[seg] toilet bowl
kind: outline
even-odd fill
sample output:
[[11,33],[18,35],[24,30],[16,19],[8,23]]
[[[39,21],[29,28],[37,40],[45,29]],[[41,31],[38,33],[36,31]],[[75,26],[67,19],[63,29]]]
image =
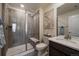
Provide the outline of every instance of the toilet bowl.
[[48,42],[49,42],[47,38],[45,38],[47,37],[43,38],[43,43],[40,43],[36,45],[36,48],[38,52],[38,56],[42,55],[43,50],[47,48],[48,46]]
[[40,43],[36,45],[36,48],[38,52],[38,56],[41,56],[43,52],[43,51],[47,46],[48,45],[44,43]]

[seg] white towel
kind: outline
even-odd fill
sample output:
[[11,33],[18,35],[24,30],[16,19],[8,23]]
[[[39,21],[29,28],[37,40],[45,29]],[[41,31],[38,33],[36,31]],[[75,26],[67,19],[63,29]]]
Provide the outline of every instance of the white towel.
[[1,24],[0,26],[0,48],[1,48],[6,44],[4,34],[3,30],[3,26]]

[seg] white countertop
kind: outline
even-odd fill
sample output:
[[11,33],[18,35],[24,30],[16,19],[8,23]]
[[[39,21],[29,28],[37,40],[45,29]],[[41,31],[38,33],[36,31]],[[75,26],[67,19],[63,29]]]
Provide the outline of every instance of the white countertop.
[[64,39],[64,36],[59,36],[55,37],[49,38],[49,40],[63,45],[71,48],[79,51],[79,37],[72,37],[72,39],[70,40]]

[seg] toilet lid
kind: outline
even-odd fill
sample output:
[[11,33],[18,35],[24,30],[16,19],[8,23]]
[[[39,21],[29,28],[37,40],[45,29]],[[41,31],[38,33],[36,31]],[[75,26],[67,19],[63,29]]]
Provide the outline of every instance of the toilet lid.
[[41,44],[37,44],[36,47],[40,48],[45,47],[48,45],[44,43],[39,43]]

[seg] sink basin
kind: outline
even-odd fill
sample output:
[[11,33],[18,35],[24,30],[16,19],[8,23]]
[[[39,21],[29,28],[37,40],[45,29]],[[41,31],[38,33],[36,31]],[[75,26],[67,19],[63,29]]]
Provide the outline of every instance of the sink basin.
[[75,39],[71,38],[73,39],[69,40],[71,42],[77,44],[79,44],[79,39]]
[[70,40],[68,40],[69,42],[77,44],[77,42]]
[[68,39],[64,39],[64,36],[59,36],[55,39],[58,40],[62,40],[67,41],[72,43],[79,44],[79,37],[71,37],[73,38],[66,40]]
[[70,40],[67,41],[77,44],[79,44],[79,37],[76,37],[72,36]]
[[62,36],[59,36],[55,39],[60,40],[64,40],[64,36],[60,35]]

